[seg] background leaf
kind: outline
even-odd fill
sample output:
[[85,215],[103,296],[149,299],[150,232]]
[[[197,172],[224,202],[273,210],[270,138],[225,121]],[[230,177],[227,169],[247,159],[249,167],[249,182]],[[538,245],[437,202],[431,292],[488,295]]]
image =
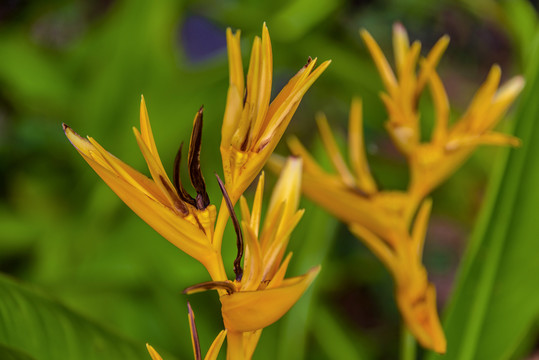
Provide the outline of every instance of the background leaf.
[[534,326],[539,313],[539,280],[534,274],[539,274],[539,263],[536,256],[539,252],[539,229],[537,225],[536,207],[539,202],[539,194],[536,190],[539,182],[539,167],[536,156],[539,152],[539,127],[536,122],[539,117],[539,104],[536,99],[539,88],[539,75],[536,64],[539,60],[539,33],[536,33],[532,43],[533,51],[525,76],[527,84],[515,116],[518,120],[514,133],[524,142],[522,147],[508,151],[497,165],[482,214],[462,262],[459,280],[444,325],[448,340],[448,351],[446,356],[433,356],[429,358],[458,359],[508,359],[526,338],[536,336]]
[[[0,316],[2,320],[0,328],[0,343],[15,349],[20,349],[37,359],[43,360],[68,359],[101,359],[105,358],[128,359],[149,359],[143,343],[136,343],[98,325],[69,310],[64,306],[34,290],[26,288],[3,276],[0,276]],[[19,353],[0,348],[0,353],[10,354],[13,359],[31,359]],[[10,358],[2,356],[2,359]]]

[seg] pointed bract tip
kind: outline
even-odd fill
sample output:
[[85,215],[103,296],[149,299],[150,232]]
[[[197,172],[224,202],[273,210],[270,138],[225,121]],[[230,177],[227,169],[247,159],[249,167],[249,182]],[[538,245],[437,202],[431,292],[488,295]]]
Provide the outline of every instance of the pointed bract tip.
[[62,122],[62,127],[64,132],[68,131],[67,130],[67,129],[71,129],[67,124],[63,123]]
[[398,32],[406,32],[406,30],[402,23],[400,22],[395,22],[393,25],[393,31]]
[[204,105],[201,105],[200,109],[199,107],[198,113],[202,115],[204,109]]

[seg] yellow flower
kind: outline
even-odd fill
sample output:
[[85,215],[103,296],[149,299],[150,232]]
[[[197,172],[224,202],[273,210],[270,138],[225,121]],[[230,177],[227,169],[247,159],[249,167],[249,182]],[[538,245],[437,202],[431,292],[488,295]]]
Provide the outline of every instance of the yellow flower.
[[117,195],[139,216],[170,242],[189,255],[201,262],[207,269],[214,280],[226,279],[220,254],[213,246],[213,233],[216,214],[215,206],[210,204],[205,188],[204,180],[200,171],[200,153],[202,122],[202,107],[195,116],[189,150],[188,163],[190,179],[197,192],[196,198],[191,197],[182,186],[179,174],[181,147],[176,158],[173,183],[171,182],[165,171],[158,154],[151,129],[144,99],[142,97],[140,111],[140,132],[134,127],[135,136],[151,174],[152,180],[135,170],[108,152],[91,137],[83,138],[66,125],[63,125],[66,136],[87,162]]
[[[449,124],[450,107],[445,90],[435,68],[449,42],[448,36],[443,36],[435,45],[425,59],[418,60],[421,45],[417,40],[410,45],[406,31],[400,23],[394,27],[393,40],[397,78],[393,72],[377,43],[366,30],[362,30],[361,34],[372,56],[381,76],[387,92],[381,95],[389,116],[386,128],[397,146],[409,160],[411,172],[410,192],[418,199],[424,197],[448,177],[468,158],[478,145],[483,144],[519,146],[520,142],[517,138],[492,131],[502,116],[518,95],[524,86],[524,79],[518,75],[498,89],[502,69],[497,65],[493,66],[485,82],[475,95],[466,113],[451,126]],[[435,126],[431,140],[427,143],[420,143],[419,115],[417,107],[418,99],[428,82],[435,107]],[[418,61],[420,69],[416,75]]]
[[[394,277],[398,307],[409,329],[423,346],[441,353],[445,352],[446,342],[436,309],[434,286],[428,282],[427,273],[421,262],[423,245],[431,204],[425,197],[454,171],[473,151],[478,144],[502,144],[518,145],[519,139],[491,131],[525,84],[521,77],[516,77],[498,90],[501,69],[493,67],[485,83],[475,96],[468,110],[455,125],[448,127],[449,107],[446,93],[435,68],[449,41],[447,36],[442,37],[426,57],[420,61],[420,71],[416,74],[421,45],[417,41],[410,45],[406,31],[399,23],[394,28],[394,46],[397,77],[393,72],[381,50],[367,31],[362,30],[361,34],[375,62],[387,91],[381,95],[389,116],[386,127],[393,141],[409,161],[411,180],[407,191],[379,191],[370,172],[364,149],[361,101],[354,98],[351,107],[349,125],[349,158],[352,166],[350,170],[339,151],[325,116],[319,115],[317,120],[323,142],[337,174],[328,173],[320,167],[295,137],[288,142],[292,153],[301,156],[304,162],[303,190],[306,195],[348,224],[350,230],[367,245],[385,265]],[[419,128],[418,98],[428,83],[430,87],[436,111],[436,125],[430,142],[422,143]],[[276,159],[269,164],[275,169],[282,168],[281,163]]]
[[286,271],[291,258],[291,253],[283,260],[290,235],[302,216],[303,210],[297,210],[300,194],[302,161],[298,158],[290,158],[285,165],[273,192],[262,229],[260,227],[264,181],[264,173],[260,176],[251,212],[244,197],[241,201],[243,237],[230,200],[222,183],[220,183],[232,216],[239,239],[239,249],[243,249],[243,238],[245,238],[244,271],[235,267],[236,275],[235,281],[203,283],[186,289],[185,293],[193,293],[201,290],[214,289],[226,290],[220,296],[224,324],[227,331],[229,358],[236,359],[250,358],[256,346],[261,330],[278,320],[294,305],[318,274],[320,267],[314,267],[304,275],[285,279]]
[[[188,315],[190,327],[191,337],[193,348],[194,356],[195,360],[202,360],[200,345],[198,337],[198,333],[196,327],[194,313],[188,301]],[[216,360],[222,345],[226,336],[227,332],[226,330],[222,330],[217,336],[210,347],[203,360]],[[152,359],[153,360],[163,360],[156,350],[150,345],[146,344],[147,349]]]
[[[347,224],[351,232],[364,242],[385,265],[394,277],[397,303],[404,320],[411,331],[423,346],[441,353],[445,352],[446,342],[436,310],[435,289],[428,281],[426,271],[421,262],[423,244],[431,201],[425,201],[416,217],[411,236],[409,232],[409,225],[416,210],[408,193],[396,191],[379,191],[369,169],[364,150],[362,130],[361,103],[358,99],[353,99],[350,116],[349,146],[353,172],[348,167],[338,149],[326,119],[321,114],[317,119],[323,142],[338,175],[328,173],[319,166],[295,137],[288,142],[292,153],[302,157],[305,163],[302,186],[304,193]],[[273,158],[270,162],[271,168],[277,169],[282,166],[278,158]]]
[[231,29],[227,29],[227,35],[230,81],[225,112],[222,129],[222,138],[220,147],[226,186],[231,199],[234,204],[260,171],[278,143],[296,110],[304,94],[327,67],[331,61],[323,62],[318,68],[314,69],[316,59],[310,60],[287,84],[270,104],[270,98],[272,86],[272,74],[273,58],[271,44],[268,30],[265,23],[262,29],[262,38],[256,37],[253,44],[246,84],[245,83],[240,46],[240,32],[232,33]]

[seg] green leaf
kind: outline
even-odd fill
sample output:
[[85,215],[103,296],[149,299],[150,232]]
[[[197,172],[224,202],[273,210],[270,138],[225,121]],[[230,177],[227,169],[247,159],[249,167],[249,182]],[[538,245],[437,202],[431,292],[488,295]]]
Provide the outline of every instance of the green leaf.
[[[539,314],[539,281],[536,275],[539,271],[537,256],[539,252],[539,231],[536,213],[539,196],[537,185],[539,181],[539,164],[535,155],[539,153],[539,104],[536,98],[539,88],[539,73],[536,65],[539,61],[539,32],[532,43],[533,51],[526,74],[527,86],[522,96],[516,117],[515,135],[522,139],[523,147],[504,153],[504,158],[500,159],[488,191],[486,203],[461,265],[460,274],[444,326],[448,342],[447,355],[438,358],[463,360],[474,359],[507,359],[513,354],[532,328]],[[432,355],[430,359],[439,357]]]
[[34,360],[36,359],[22,352],[5,346],[1,344],[0,345],[0,358],[4,360]]
[[73,312],[54,300],[36,290],[27,288],[4,276],[0,276],[0,319],[0,344],[4,344],[0,349],[0,359],[30,359],[34,358],[42,360],[73,359],[136,359],[147,360],[149,356],[143,343],[135,343]]

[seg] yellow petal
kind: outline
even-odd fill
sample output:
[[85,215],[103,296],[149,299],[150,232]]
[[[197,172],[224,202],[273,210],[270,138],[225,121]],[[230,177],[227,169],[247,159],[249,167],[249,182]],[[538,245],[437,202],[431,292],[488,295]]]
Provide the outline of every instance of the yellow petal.
[[220,331],[220,332],[212,343],[204,359],[207,360],[216,360],[217,358],[225,338],[226,338],[227,332],[226,330],[225,330]]
[[[301,157],[303,161],[303,167],[304,171],[313,174],[317,174],[322,175],[326,172],[318,165],[316,161],[309,153],[301,143],[297,137],[293,136],[287,139],[287,143],[290,149],[290,152],[295,156]],[[273,155],[267,165],[271,165],[274,172],[280,173],[280,168],[278,172],[276,167],[277,163],[277,155]],[[274,160],[273,164],[271,160]]]
[[284,280],[280,287],[266,290],[238,292],[229,295],[227,294],[221,296],[222,312],[225,327],[228,331],[243,332],[254,331],[269,326],[281,318],[298,300],[320,271],[319,266],[312,269],[305,275]]
[[147,343],[146,342],[146,346],[149,353],[152,359],[153,360],[163,360],[162,358],[152,346]]
[[357,237],[364,242],[367,247],[381,260],[392,274],[395,275],[398,273],[397,263],[397,259],[393,250],[380,238],[367,229],[368,228],[362,225],[355,223],[349,225],[350,231]]
[[367,194],[372,194],[377,192],[377,188],[376,183],[373,178],[370,171],[365,152],[364,136],[363,131],[362,103],[359,98],[354,98],[352,101],[349,118],[349,155],[351,164],[356,176],[356,183],[360,190],[361,190]]
[[445,51],[450,41],[449,36],[443,35],[437,42],[430,51],[428,55],[425,60],[421,62],[421,69],[418,77],[417,88],[417,92],[416,96],[418,96],[424,87],[426,83],[430,77],[431,72],[435,69],[441,57]]
[[481,87],[476,93],[465,114],[459,122],[463,125],[457,125],[473,131],[482,126],[481,122],[484,120],[484,115],[491,104],[499,83],[501,75],[501,68],[497,65],[493,65],[485,81]]
[[394,74],[387,60],[382,51],[376,42],[368,32],[364,29],[360,30],[360,34],[364,41],[368,49],[379,72],[385,86],[389,93],[390,94],[394,94],[397,88],[397,82]]
[[237,129],[242,115],[243,107],[243,101],[242,96],[243,96],[235,85],[230,85],[227,95],[227,101],[223,121],[222,128],[221,151],[223,159],[223,163],[225,166],[225,160],[228,160],[226,153],[231,145],[233,136]]
[[145,101],[143,96],[141,96],[140,113],[140,127],[141,137],[146,146],[149,150],[151,154],[154,158],[159,168],[160,173],[165,173],[165,171],[159,156],[151,128],[149,120],[148,112],[146,106]]
[[447,344],[436,309],[436,295],[434,287],[429,283],[424,293],[424,295],[421,299],[411,302],[407,299],[399,295],[397,289],[397,300],[399,308],[408,327],[420,344],[427,349],[431,349],[441,354],[445,353]]
[[110,168],[105,167],[102,160],[100,161],[91,156],[92,152],[98,153],[96,148],[89,142],[79,136],[68,128],[66,134],[72,143],[77,149],[88,163],[113,191],[141,218],[165,238],[186,253],[200,261],[208,257],[209,244],[205,234],[196,226],[179,215],[170,208],[150,197],[144,192],[121,177]]
[[265,224],[264,229],[267,229],[268,223],[272,222],[272,218],[278,215],[277,210],[283,202],[285,205],[281,219],[278,224],[278,228],[291,217],[295,214],[299,203],[299,199],[301,192],[302,158],[289,157],[285,165],[273,190],[270,202],[265,219]]
[[310,74],[307,72],[310,67],[314,66],[315,59],[309,65],[305,74],[308,74],[304,80],[299,79],[290,93],[281,103],[272,104],[281,99],[278,97],[270,106],[268,113],[269,120],[265,129],[254,147],[257,152],[268,146],[272,150],[274,149],[289,123],[302,98],[311,86],[326,69],[332,61],[326,61],[319,66]]
[[438,75],[435,71],[432,71],[429,83],[436,113],[435,129],[434,127],[432,138],[434,142],[440,144],[445,141],[449,119],[450,111],[448,98],[442,82]]
[[262,332],[262,329],[256,331],[243,333],[243,346],[244,354],[246,359],[251,359],[255,350]]
[[513,136],[501,133],[495,132],[491,132],[478,136],[472,136],[460,137],[452,140],[447,143],[445,147],[446,151],[455,151],[461,149],[472,149],[479,145],[513,146],[518,147],[521,143],[520,139]]
[[414,245],[413,248],[417,254],[417,258],[419,261],[422,257],[423,248],[427,230],[429,217],[432,206],[432,199],[428,199],[424,201],[419,210],[415,220],[412,232],[412,241]]
[[267,246],[263,249],[264,253],[264,271],[263,280],[272,279],[281,261],[289,241],[290,235],[303,216],[304,210],[302,209],[297,212],[294,216],[289,219],[283,219],[287,222],[282,223],[277,233],[274,232],[275,235],[273,239],[265,244]]
[[263,24],[262,39],[260,55],[260,71],[258,84],[259,88],[257,94],[255,114],[255,118],[252,123],[250,135],[254,140],[261,135],[262,130],[267,124],[266,114],[270,103],[271,90],[273,71],[273,60],[271,44],[268,30],[265,24]]
[[322,139],[325,148],[328,154],[335,169],[340,175],[344,183],[347,187],[354,188],[356,181],[353,176],[350,172],[346,164],[336,143],[335,139],[333,135],[330,127],[324,114],[320,113],[316,116],[316,120]]
[[409,40],[408,35],[405,29],[401,23],[395,23],[393,27],[393,44],[395,59],[396,66],[399,77],[402,76],[405,60],[408,53],[409,47]]
[[277,271],[270,281],[266,288],[267,289],[278,288],[282,283],[286,274],[287,269],[293,253],[289,253],[285,259],[282,263]]
[[242,62],[240,40],[241,35],[241,31],[237,30],[233,35],[231,28],[227,28],[226,34],[227,40],[227,45],[229,65],[229,79],[230,84],[236,87],[238,94],[243,94],[244,90],[244,74]]
[[303,82],[304,80],[310,73],[315,66],[316,60],[311,60],[310,58],[306,65],[301,68],[288,82],[279,93],[271,103],[267,115],[268,118],[272,118],[278,108],[282,105],[285,100],[289,98],[292,93],[297,86],[297,84]]
[[265,175],[263,171],[259,178],[256,190],[255,197],[253,204],[252,210],[252,214],[250,226],[254,231],[255,234],[258,238],[260,219],[261,219],[262,207],[263,194],[265,181]]
[[521,76],[516,76],[499,88],[495,95],[490,108],[488,112],[485,116],[486,120],[478,130],[482,132],[490,130],[495,126],[499,119],[514,101],[516,97],[520,94],[525,85],[525,79]]
[[150,150],[142,138],[142,136],[136,128],[133,128],[136,139],[140,149],[145,159],[155,184],[159,187],[168,200],[170,207],[175,209],[184,216],[187,215],[187,206],[181,201],[167,175],[159,164],[160,164],[160,160],[154,157]]
[[92,139],[92,141],[82,138],[69,127],[64,124],[64,130],[66,135],[72,144],[84,158],[90,158],[98,164],[114,173],[135,188],[149,197],[161,203],[166,203],[167,199],[163,195],[160,189],[156,186],[154,182],[149,179],[144,175],[135,170],[105,150],[96,142]]
[[241,283],[241,291],[251,291],[257,289],[263,277],[263,261],[260,246],[252,228],[251,228],[242,220],[243,236],[244,234],[245,246],[244,271]]

